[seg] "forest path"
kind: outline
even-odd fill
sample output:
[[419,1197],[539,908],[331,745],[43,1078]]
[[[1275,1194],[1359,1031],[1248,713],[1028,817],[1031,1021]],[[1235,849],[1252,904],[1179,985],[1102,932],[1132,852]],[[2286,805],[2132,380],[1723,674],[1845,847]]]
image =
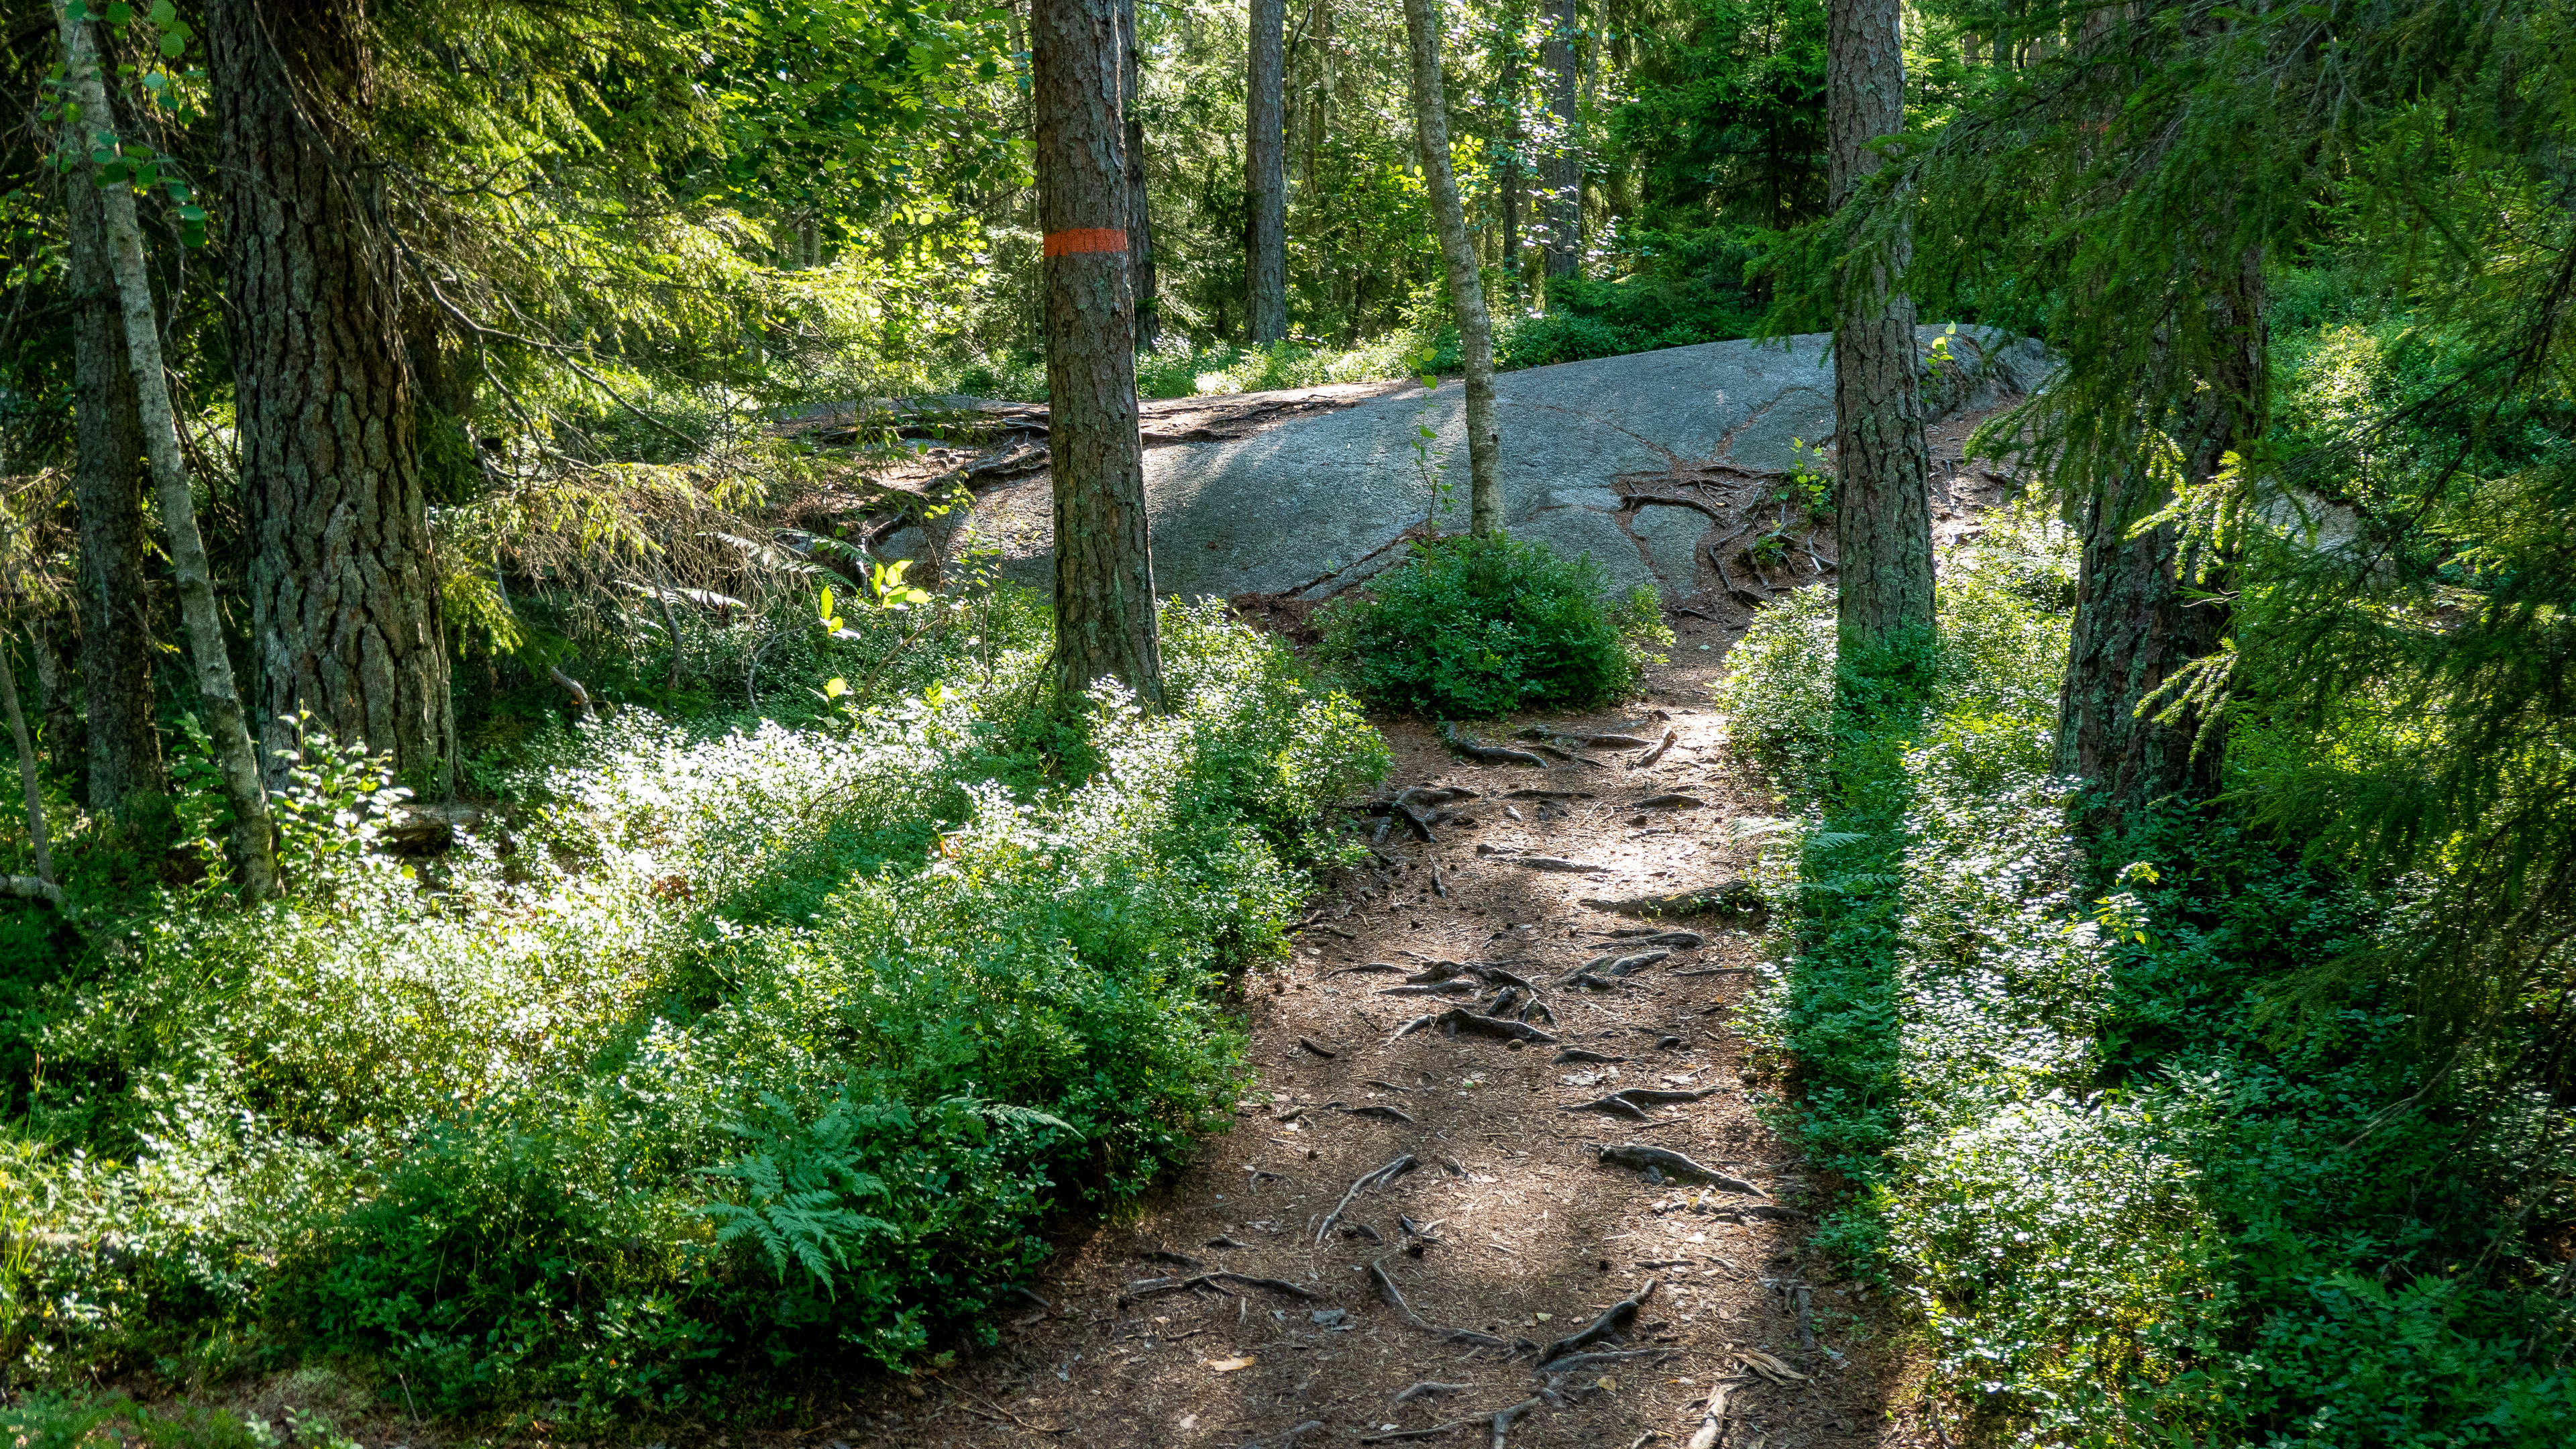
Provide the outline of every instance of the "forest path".
[[[1762,1123],[1754,1095],[1779,1091],[1752,1064],[1734,1023],[1759,959],[1758,927],[1705,915],[1639,920],[1585,902],[1710,888],[1738,876],[1750,857],[1723,825],[1768,810],[1760,781],[1721,753],[1721,721],[1704,703],[1732,626],[1687,621],[1683,645],[1640,702],[1618,712],[1536,718],[1568,732],[1676,736],[1657,763],[1635,769],[1636,747],[1578,749],[1593,762],[1548,768],[1462,762],[1415,722],[1383,725],[1399,759],[1389,784],[1465,787],[1428,844],[1392,829],[1373,860],[1319,896],[1288,968],[1252,978],[1242,1010],[1258,1081],[1227,1132],[1123,1223],[1099,1225],[1065,1246],[1037,1288],[1050,1306],[1012,1309],[997,1345],[946,1372],[873,1392],[801,1440],[855,1446],[1321,1446],[1366,1443],[1544,1446],[1694,1444],[1713,1392],[1725,1391],[1722,1444],[1734,1449],[1855,1449],[1931,1442],[1898,1407],[1906,1367],[1884,1307],[1809,1246],[1815,1175]],[[1419,1014],[1492,1002],[1496,977],[1470,995],[1386,994],[1437,961],[1487,965],[1535,985],[1554,1018],[1544,1042],[1397,1030]],[[1634,1143],[1674,1151],[1760,1191],[1658,1185],[1601,1159],[1601,1148]],[[1641,1291],[1646,1296],[1621,1337],[1583,1351],[1635,1354],[1542,1373],[1537,1352]],[[1569,1108],[1631,1088],[1710,1096],[1645,1106],[1646,1121]],[[1668,951],[1594,987],[1560,983],[1586,961]],[[1521,863],[1541,854],[1597,868],[1576,874]],[[1409,1155],[1414,1166],[1373,1187],[1352,1185]],[[1445,1336],[1453,1328],[1524,1345],[1499,1349]],[[1371,1264],[1397,1285],[1416,1320],[1388,1301]],[[1502,1433],[1493,1415],[1528,1403]]]

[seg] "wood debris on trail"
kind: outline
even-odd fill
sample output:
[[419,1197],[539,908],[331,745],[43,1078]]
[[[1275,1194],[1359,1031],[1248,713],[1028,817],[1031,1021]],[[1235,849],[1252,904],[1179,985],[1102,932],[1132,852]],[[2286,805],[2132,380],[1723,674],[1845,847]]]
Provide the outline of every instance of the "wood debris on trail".
[[[1531,724],[1514,737],[1567,746],[1652,743],[1617,779],[1559,764],[1556,776],[1595,788],[1528,788],[1532,755],[1412,723],[1383,724],[1399,764],[1376,800],[1351,802],[1353,820],[1386,822],[1411,853],[1379,852],[1311,904],[1286,969],[1249,977],[1242,1008],[1256,1082],[1224,1132],[1127,1221],[1077,1228],[1034,1284],[1054,1311],[995,1322],[999,1340],[943,1372],[975,1400],[883,1393],[804,1442],[876,1446],[1058,1444],[1147,1449],[1360,1443],[1532,1449],[1636,1443],[1762,1449],[1933,1445],[1897,1392],[1907,1370],[1884,1306],[1808,1246],[1814,1176],[1762,1123],[1747,1090],[1777,1094],[1730,1028],[1763,956],[1749,845],[1727,836],[1726,821],[1772,813],[1752,773],[1719,754],[1720,721],[1697,704],[1700,677],[1660,687],[1663,719],[1614,712]],[[1684,828],[1637,833],[1627,820],[1644,808]]]

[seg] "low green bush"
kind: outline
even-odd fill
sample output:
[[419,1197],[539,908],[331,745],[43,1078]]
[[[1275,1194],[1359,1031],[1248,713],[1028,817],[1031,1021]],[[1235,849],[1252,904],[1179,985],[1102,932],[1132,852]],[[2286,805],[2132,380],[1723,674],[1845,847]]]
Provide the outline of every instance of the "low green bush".
[[1581,706],[1623,697],[1672,642],[1653,589],[1641,587],[1624,600],[1605,603],[1600,569],[1587,557],[1563,558],[1542,544],[1514,539],[1464,536],[1417,543],[1406,563],[1377,577],[1362,594],[1337,602],[1321,614],[1322,658],[1346,671],[1368,698],[1438,718],[1483,718],[1541,704]]
[[46,1067],[31,1113],[0,1159],[0,1222],[41,1249],[0,1262],[0,1346],[14,1375],[54,1378],[142,1363],[208,1374],[319,1355],[377,1372],[422,1413],[493,1417],[543,1405],[551,1422],[703,1410],[767,1366],[904,1365],[988,1330],[991,1304],[1044,1256],[1051,1217],[1126,1201],[1222,1126],[1244,1078],[1241,1032],[1223,1008],[1227,976],[1280,953],[1311,862],[1347,848],[1313,830],[1323,806],[1386,768],[1387,752],[1350,699],[1315,687],[1282,648],[1209,607],[1170,607],[1163,618],[1168,711],[1148,714],[1106,687],[1077,727],[1054,715],[1044,639],[940,654],[936,678],[869,688],[879,621],[851,617],[851,641],[818,646],[860,689],[808,707],[811,724],[758,723],[711,736],[633,709],[536,739],[502,779],[508,809],[435,861],[321,847],[383,780],[317,737],[283,819],[299,870],[290,899],[247,912],[205,895],[166,890],[125,918],[91,912],[94,952],[33,992],[19,1027]]
[[1721,690],[1733,744],[1768,766],[1806,816],[1764,863],[1789,950],[1766,981],[1752,1029],[1796,1089],[1778,1117],[1849,1186],[1821,1236],[1913,1309],[1955,1432],[1994,1444],[2392,1446],[2565,1444],[2576,1432],[2576,1316],[2554,1290],[2565,1265],[2523,1227],[2576,1217],[2566,1186],[2532,1170],[2555,1130],[2475,1062],[2393,1115],[2427,1080],[2402,987],[2356,988],[2300,1020],[2267,1008],[2283,983],[2367,944],[2393,900],[2252,832],[2223,809],[2155,814],[2118,841],[2088,842],[2074,830],[2049,748],[2067,624],[2063,538],[2026,515],[1942,559],[1939,650],[1913,672],[1835,664],[1830,594],[1818,589],[1756,618]]

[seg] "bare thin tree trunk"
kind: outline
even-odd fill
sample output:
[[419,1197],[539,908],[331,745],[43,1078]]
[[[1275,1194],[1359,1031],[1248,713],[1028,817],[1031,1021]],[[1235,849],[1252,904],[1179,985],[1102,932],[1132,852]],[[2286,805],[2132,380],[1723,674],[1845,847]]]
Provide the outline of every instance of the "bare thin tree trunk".
[[1517,8],[1506,12],[1505,53],[1499,69],[1499,87],[1512,111],[1504,130],[1502,155],[1496,173],[1500,194],[1501,258],[1511,301],[1517,306],[1524,292],[1522,244],[1523,214],[1523,156],[1527,139],[1522,120],[1520,67],[1523,59]]
[[1248,226],[1247,285],[1247,326],[1249,339],[1257,344],[1281,340],[1287,336],[1285,238],[1284,24],[1285,0],[1252,0],[1246,149]]
[[1135,345],[1140,352],[1155,352],[1160,340],[1156,277],[1145,156],[1145,131],[1141,105],[1141,71],[1136,39],[1135,0],[1119,0],[1118,14],[1122,67],[1122,105],[1125,121],[1129,254],[1135,313]]
[[1465,384],[1465,419],[1470,462],[1471,529],[1478,536],[1500,536],[1504,530],[1499,483],[1499,434],[1494,395],[1492,335],[1474,247],[1468,234],[1452,168],[1440,50],[1439,0],[1405,0],[1418,145],[1460,335]]
[[0,633],[0,706],[5,708],[21,776],[26,818],[30,835],[37,880],[52,893],[35,892],[59,906],[62,902],[50,852],[49,833],[43,805],[40,769],[25,721],[16,684],[14,663],[6,646],[8,636]]
[[1031,19],[1038,174],[1042,228],[1055,545],[1055,687],[1059,705],[1072,706],[1104,675],[1124,682],[1149,704],[1160,705],[1162,690],[1134,364],[1134,312],[1130,285],[1116,0],[1034,0]]
[[[1836,425],[1836,538],[1838,558],[1838,637],[1847,652],[1933,626],[1934,594],[1928,491],[1929,464],[1912,302],[1891,283],[1910,261],[1910,240],[1901,238],[1885,253],[1849,262],[1837,280],[1834,345]],[[1869,142],[1903,127],[1903,87],[1899,0],[1830,0],[1828,48],[1829,163],[1832,204],[1839,210],[1881,164]]]
[[1559,0],[1541,56],[1547,72],[1549,108],[1556,133],[1541,168],[1546,195],[1545,271],[1550,279],[1572,276],[1580,264],[1580,207],[1582,160],[1576,137],[1579,73],[1575,42],[1580,23],[1579,0]]
[[[257,901],[277,894],[272,826],[258,761],[229,660],[207,557],[179,447],[137,217],[130,189],[120,183],[99,191],[109,264],[119,295],[149,470],[169,538],[171,560],[195,672],[234,819],[233,845],[243,871],[245,895]],[[66,122],[66,141],[83,157],[91,153],[94,138],[114,133],[114,117],[100,73],[89,24],[72,22],[61,0],[56,0],[56,14],[66,54],[65,86],[79,114]],[[66,179],[69,184],[91,184],[85,167]]]

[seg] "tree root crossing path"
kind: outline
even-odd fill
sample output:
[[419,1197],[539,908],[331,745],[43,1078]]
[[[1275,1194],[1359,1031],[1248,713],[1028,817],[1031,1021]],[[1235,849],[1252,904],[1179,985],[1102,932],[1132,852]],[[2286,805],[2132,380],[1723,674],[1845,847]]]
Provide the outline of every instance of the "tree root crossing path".
[[1247,981],[1244,1015],[1258,1081],[1227,1132],[1127,1222],[1095,1227],[1067,1245],[1030,1296],[997,1316],[998,1347],[869,1395],[815,1444],[1301,1447],[1378,1444],[1796,1449],[1934,1442],[1898,1403],[1907,1371],[1884,1305],[1809,1246],[1818,1180],[1763,1122],[1780,1088],[1751,1061],[1735,1020],[1764,966],[1757,903],[1740,883],[1753,846],[1732,823],[1766,813],[1760,784],[1721,754],[1721,720],[1705,708],[1712,654],[1691,651],[1656,673],[1651,696],[1616,713],[1485,724],[1460,737],[1533,749],[1546,766],[1471,760],[1424,726],[1388,723],[1399,766],[1362,818],[1383,822],[1370,861],[1311,903],[1291,964]]

